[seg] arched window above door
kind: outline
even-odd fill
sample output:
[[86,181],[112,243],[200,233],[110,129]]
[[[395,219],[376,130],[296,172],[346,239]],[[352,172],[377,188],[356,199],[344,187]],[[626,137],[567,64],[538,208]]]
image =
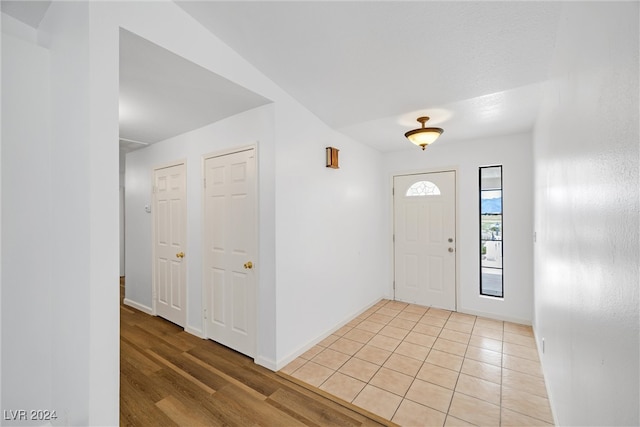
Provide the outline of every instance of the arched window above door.
[[428,181],[418,181],[410,186],[406,192],[405,196],[409,197],[424,196],[432,196],[441,194],[440,190],[437,185],[432,182]]

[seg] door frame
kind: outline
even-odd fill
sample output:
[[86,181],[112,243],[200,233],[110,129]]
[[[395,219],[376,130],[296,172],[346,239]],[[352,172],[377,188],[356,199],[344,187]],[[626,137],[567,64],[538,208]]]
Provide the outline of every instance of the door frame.
[[[206,168],[206,161],[211,158],[220,157],[246,151],[253,150],[255,158],[254,171],[255,169],[254,184],[255,204],[252,218],[256,235],[253,241],[254,263],[253,269],[255,280],[254,292],[253,295],[255,304],[254,323],[253,327],[255,332],[254,353],[253,359],[256,360],[258,353],[258,337],[259,333],[258,326],[258,315],[260,311],[260,301],[259,297],[260,279],[260,239],[259,216],[260,209],[259,176],[259,158],[258,143],[237,146],[204,154],[202,155],[201,166],[201,202],[202,230],[204,230],[204,222],[206,219],[206,190],[205,186]],[[206,252],[206,242],[203,237],[201,244],[201,261],[202,265],[201,292],[201,301],[202,337],[208,340],[208,326],[205,312],[207,301],[205,282],[206,272],[206,266],[204,260],[204,255]]]
[[395,222],[396,216],[394,200],[395,194],[395,190],[394,183],[395,177],[447,172],[454,172],[455,181],[454,214],[456,241],[454,279],[455,308],[454,311],[458,312],[460,295],[459,288],[459,270],[460,266],[459,259],[459,250],[460,246],[458,245],[459,237],[459,212],[458,208],[459,204],[459,166],[451,166],[449,167],[430,168],[406,171],[395,171],[390,174],[390,194],[389,203],[391,215],[390,214],[389,236],[391,256],[391,292],[394,302],[396,299],[395,280],[396,276],[395,245]]
[[[188,180],[187,159],[184,158],[167,163],[159,165],[153,167],[151,173],[151,180],[152,184],[151,199],[152,230],[151,234],[152,256],[152,301],[151,314],[157,317],[157,299],[158,293],[156,275],[156,219],[155,199],[156,197],[154,189],[155,185],[155,174],[157,170],[164,169],[176,166],[183,165],[185,173],[185,206],[186,214],[184,219],[185,235],[184,237],[185,247],[187,246],[188,232],[188,207],[187,190]],[[184,329],[187,329],[188,311],[188,269],[186,264],[184,264],[185,274],[185,324]],[[183,258],[182,263],[186,262]]]

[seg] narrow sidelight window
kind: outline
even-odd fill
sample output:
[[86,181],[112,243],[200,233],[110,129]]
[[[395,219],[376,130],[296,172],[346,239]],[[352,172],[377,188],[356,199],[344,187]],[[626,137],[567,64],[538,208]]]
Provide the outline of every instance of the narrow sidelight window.
[[480,294],[483,295],[502,298],[504,296],[503,281],[503,215],[502,166],[479,167],[480,219]]

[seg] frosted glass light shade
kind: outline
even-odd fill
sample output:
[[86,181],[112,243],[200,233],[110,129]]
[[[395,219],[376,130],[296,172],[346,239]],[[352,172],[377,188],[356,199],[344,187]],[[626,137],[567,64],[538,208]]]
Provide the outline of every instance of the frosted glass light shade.
[[425,122],[429,120],[429,117],[421,117],[416,120],[422,124],[421,128],[412,130],[405,133],[405,137],[409,139],[409,141],[416,145],[421,147],[424,150],[426,146],[432,143],[443,133],[443,129],[431,127],[425,129]]
[[419,146],[428,145],[434,142],[442,133],[442,129],[436,128],[427,128],[423,129],[418,129],[411,132],[416,132],[406,135],[409,140],[414,144]]

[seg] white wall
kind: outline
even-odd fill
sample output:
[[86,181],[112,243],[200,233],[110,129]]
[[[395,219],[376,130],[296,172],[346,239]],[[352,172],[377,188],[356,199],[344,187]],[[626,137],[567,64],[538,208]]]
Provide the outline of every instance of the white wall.
[[125,276],[125,183],[126,153],[122,149],[119,153],[119,208],[120,212],[119,221],[120,232],[119,236],[120,244],[119,246],[120,250],[119,272],[120,276]]
[[38,45],[38,33],[36,29],[20,21],[9,15],[2,13],[1,16],[1,27],[2,35],[10,35],[32,45]]
[[[128,154],[126,162],[126,216],[127,220],[126,253],[126,302],[150,312],[152,304],[152,214],[145,211],[145,206],[152,206],[153,169],[177,161],[185,161],[187,174],[187,259],[187,330],[197,335],[203,335],[202,314],[202,224],[202,209],[203,155],[218,151],[255,144],[258,152],[259,208],[259,223],[261,232],[258,238],[260,244],[259,259],[267,265],[273,265],[275,242],[271,231],[274,226],[274,181],[273,106],[267,105],[246,112]],[[263,272],[261,267],[259,289],[266,290],[274,287],[273,267]],[[269,348],[273,352],[275,338],[270,330],[262,331],[262,325],[259,321],[260,337],[270,337],[271,344]],[[273,304],[275,298],[271,297],[263,302]]]
[[[50,248],[50,281],[38,282],[37,291],[51,291],[51,317],[43,306],[26,325],[50,327],[51,356],[38,383],[50,382],[50,389],[38,388],[26,397],[25,408],[48,404],[59,410],[59,424],[113,425],[118,423],[118,262],[117,163],[118,30],[120,25],[274,101],[274,205],[260,208],[275,212],[274,227],[265,229],[278,251],[262,270],[275,281],[262,290],[271,303],[262,306],[258,318],[266,320],[267,342],[261,345],[265,364],[277,365],[390,288],[390,239],[377,238],[374,231],[390,227],[390,202],[370,190],[372,182],[381,181],[377,172],[382,156],[331,131],[266,78],[171,2],[53,2],[40,36],[48,33],[51,99],[51,159],[43,165],[51,168],[51,236],[38,242],[39,248]],[[638,424],[638,65],[638,3],[566,3],[554,66],[554,80],[536,130],[536,327],[537,338],[546,337],[547,350],[542,359],[556,416],[561,424]],[[388,189],[392,173],[458,167],[460,209],[459,227],[460,310],[528,319],[531,271],[525,260],[531,244],[530,222],[531,202],[527,202],[528,136],[483,141],[481,150],[469,144],[445,151],[432,146],[426,153],[410,151],[383,156],[385,174],[379,187]],[[477,195],[477,166],[487,163],[505,164],[505,252],[510,246],[518,263],[505,262],[505,302],[477,298],[477,272]],[[5,102],[18,100],[3,84],[2,199],[2,404],[27,383],[4,373],[22,352],[6,345],[16,337],[4,333],[9,319],[13,328],[20,327],[4,312],[14,291],[6,258],[8,243],[12,243],[8,220],[30,212],[14,209],[7,174],[24,174],[9,166],[11,151],[18,157],[25,153],[5,139]],[[32,114],[46,114],[38,108],[20,113],[9,132],[20,138],[26,132],[47,136]],[[312,169],[323,160],[326,144],[341,148],[341,170]],[[11,55],[41,63],[37,49],[14,45],[20,51]],[[34,275],[47,275],[47,265],[38,272],[19,272]],[[33,208],[31,199],[15,206]],[[43,74],[31,75],[41,87]],[[14,181],[16,188],[33,183]],[[311,191],[319,198],[304,197]]]
[[545,339],[545,353],[541,357],[554,414],[558,425],[640,425],[639,322],[639,218],[638,187],[639,140],[638,121],[639,2],[595,2],[591,3],[565,3],[551,73],[552,82],[546,94],[534,135],[535,179],[535,228],[538,236],[535,248],[535,330],[538,341]]
[[[302,143],[297,140],[279,155],[275,169],[274,133],[275,105],[267,105],[127,154],[126,171],[126,215],[127,219],[126,302],[150,312],[152,303],[151,260],[151,214],[144,212],[145,205],[151,205],[152,168],[178,160],[186,160],[188,205],[187,253],[188,313],[187,330],[197,335],[202,335],[202,155],[220,150],[257,143],[259,164],[259,226],[260,258],[258,333],[258,361],[274,369],[283,365],[340,324],[380,298],[382,291],[378,265],[372,265],[370,259],[380,260],[383,250],[379,207],[382,203],[379,154],[331,131],[318,122],[314,126],[315,140]],[[337,171],[324,166],[326,140],[341,148],[342,168]],[[278,266],[278,281],[275,285],[275,257],[282,258],[282,267]],[[277,346],[290,345],[276,354],[276,332],[281,339]],[[276,205],[280,216],[277,222],[281,227],[276,234]],[[278,294],[277,324],[274,289]],[[281,179],[276,192],[275,174]],[[326,306],[336,307],[327,313]],[[294,110],[291,114],[304,114]]]
[[[380,207],[382,203],[379,154],[328,129],[307,113],[295,108],[285,117],[307,122],[303,133],[313,129],[314,136],[302,143],[292,135],[288,147],[278,146],[281,155],[275,158],[273,128],[275,106],[270,104],[128,154],[126,167],[127,267],[126,302],[151,311],[151,215],[144,211],[144,205],[151,205],[152,169],[172,161],[186,159],[188,183],[188,330],[199,336],[202,330],[202,263],[201,216],[202,154],[257,142],[259,163],[260,245],[260,289],[258,321],[258,362],[275,369],[282,366],[347,320],[382,297],[384,290],[380,274],[384,250]],[[326,140],[340,148],[341,170],[327,169],[324,164]],[[279,260],[276,282],[276,256]],[[275,176],[279,178],[276,189]],[[290,140],[283,136],[280,141]]]
[[[380,207],[383,199],[375,189],[380,181],[378,153],[331,130],[268,79],[172,3],[98,3],[93,8],[104,11],[103,18],[110,28],[104,36],[118,38],[112,33],[120,26],[273,101],[273,146],[272,163],[264,165],[272,168],[275,185],[273,199],[260,199],[261,215],[271,216],[260,233],[266,233],[261,241],[261,295],[258,322],[262,329],[258,347],[258,362],[275,370],[333,329],[337,323],[345,321],[379,298],[384,292],[384,278],[381,272],[385,261],[384,240],[376,233],[382,226]],[[327,171],[324,165],[324,148],[331,144],[342,150],[343,166],[339,171]],[[127,270],[131,263],[129,256],[135,245],[149,245],[142,241],[134,243],[127,237]],[[143,292],[134,291],[127,297],[145,303]],[[148,190],[134,187],[138,184],[127,178],[127,192]],[[190,313],[188,322],[197,328],[197,320]],[[275,252],[269,253],[271,242],[275,242]],[[127,229],[133,228],[127,217]],[[306,315],[301,323],[300,314]],[[189,300],[196,307],[197,301]]]
[[[1,333],[2,364],[0,373],[2,393],[1,409],[51,408],[52,401],[50,391],[52,384],[50,364],[52,358],[53,330],[50,320],[53,312],[51,301],[51,210],[52,206],[49,184],[52,169],[51,165],[49,55],[47,50],[34,44],[31,40],[24,41],[3,33],[2,38],[2,155],[1,159],[2,229],[2,254],[0,271],[2,280]],[[25,426],[31,423],[21,422]]]
[[51,285],[54,289],[51,299],[54,315],[47,319],[40,317],[39,322],[50,322],[53,328],[51,339],[55,344],[50,365],[52,369],[51,407],[58,411],[58,423],[89,423],[89,332],[90,316],[89,311],[90,239],[89,224],[90,220],[89,201],[89,120],[88,7],[80,3],[66,7],[53,5],[43,23],[42,28],[50,38],[47,45],[51,52],[52,125],[51,175],[49,190],[53,198],[51,242]]
[[[307,112],[297,106],[276,103],[277,171],[276,177],[277,305],[278,360],[281,366],[355,315],[387,294],[387,282],[383,273],[387,259],[384,231],[385,226],[383,212],[384,200],[380,153],[330,130]],[[339,149],[339,169],[325,168],[325,149],[328,145]]]
[[[533,311],[532,258],[532,185],[531,134],[519,134],[475,140],[457,141],[446,141],[446,132],[441,139],[423,151],[413,147],[404,151],[389,153],[384,156],[385,181],[383,186],[385,197],[385,219],[388,283],[393,282],[392,223],[393,214],[391,193],[392,176],[410,173],[456,169],[457,184],[457,311],[527,324],[531,324]],[[491,165],[503,165],[503,248],[504,298],[479,296],[479,194],[478,167]]]
[[[121,2],[117,3],[100,3],[95,5],[110,30],[103,35],[117,45],[119,27],[123,28],[136,34],[269,99],[289,98],[286,94],[172,2]],[[196,146],[191,156],[200,156],[213,149],[258,142],[259,146],[260,176],[266,180],[258,184],[273,192],[272,196],[264,195],[260,200],[261,235],[260,248],[261,259],[258,322],[262,331],[257,344],[257,361],[266,366],[275,367],[276,353],[276,326],[275,234],[274,228],[275,196],[274,179],[276,160],[273,138],[273,131],[263,138],[254,133],[251,120],[234,127],[223,127],[227,133],[215,137],[211,145],[205,140],[211,136],[204,127],[202,132],[182,136],[188,139],[194,135],[206,135],[204,139],[190,140]],[[145,220],[141,218],[129,218],[129,212],[140,213],[140,207],[128,197],[135,194],[144,195],[150,200],[150,187],[145,188],[149,176],[143,179],[126,178],[126,267],[127,297],[130,302],[150,307],[151,301],[151,284],[150,229],[147,237],[132,239],[129,233]],[[193,236],[189,241],[189,251],[195,255],[190,258],[190,289],[201,289],[201,270],[197,253],[202,249],[198,246],[199,236]],[[190,292],[188,298],[189,309],[188,320],[189,330],[196,334],[202,329],[200,292]],[[168,143],[160,155],[172,161],[186,154],[183,149]],[[273,112],[269,119],[262,115],[258,129],[273,128]],[[131,270],[134,254],[139,254],[138,260],[143,266],[141,270]],[[189,194],[196,192],[199,198],[200,180],[190,184]],[[189,208],[189,215],[201,215],[198,209]],[[117,53],[108,59],[117,65],[118,58]],[[117,67],[115,72],[109,80],[117,82]]]
[[118,423],[118,410],[119,353],[118,267],[118,149],[117,145],[118,95],[117,81],[109,81],[103,78],[117,68],[117,63],[104,62],[111,55],[117,55],[117,45],[100,35],[104,28],[103,19],[92,12],[92,4],[85,2],[53,2],[39,28],[39,39],[49,47],[51,54],[52,124],[52,157],[51,192],[53,200],[52,226],[52,301],[55,315],[42,321],[52,322],[54,348],[52,364],[52,406],[59,410],[57,424],[78,424],[89,425]]
[[[3,34],[3,75],[2,208],[3,236],[2,281],[3,289],[2,326],[2,409],[49,409],[57,411],[53,425],[112,425],[118,423],[119,347],[117,269],[117,147],[112,142],[117,139],[118,86],[101,83],[99,76],[104,67],[99,55],[90,55],[90,50],[102,51],[100,43],[92,38],[90,29],[100,27],[91,18],[88,2],[54,2],[37,31],[2,16],[8,32],[21,38],[21,42]],[[99,82],[99,89],[113,96],[96,96],[91,84],[92,78]],[[100,125],[111,120],[111,130]]]

